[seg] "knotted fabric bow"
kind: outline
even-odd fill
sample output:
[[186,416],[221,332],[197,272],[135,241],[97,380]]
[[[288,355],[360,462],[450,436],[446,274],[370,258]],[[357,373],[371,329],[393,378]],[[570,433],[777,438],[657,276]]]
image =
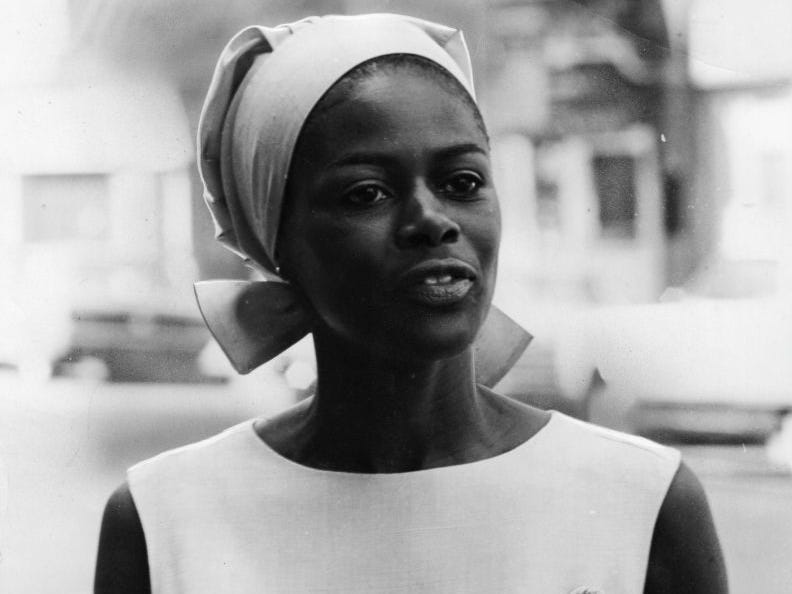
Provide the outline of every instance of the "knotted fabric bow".
[[[220,55],[204,105],[198,128],[198,166],[204,186],[204,199],[214,219],[216,238],[264,277],[264,281],[205,281],[194,285],[199,307],[210,330],[236,370],[245,374],[272,358],[310,332],[310,315],[290,284],[279,276],[275,251],[284,196],[292,153],[301,129],[312,108],[337,80],[361,63],[377,57],[393,54],[412,54],[428,58],[448,70],[474,98],[470,57],[461,31],[419,19],[393,14],[313,17],[272,28],[257,26],[245,28],[232,38]],[[494,307],[477,341],[479,383],[491,385],[511,367],[530,341],[530,335]]]

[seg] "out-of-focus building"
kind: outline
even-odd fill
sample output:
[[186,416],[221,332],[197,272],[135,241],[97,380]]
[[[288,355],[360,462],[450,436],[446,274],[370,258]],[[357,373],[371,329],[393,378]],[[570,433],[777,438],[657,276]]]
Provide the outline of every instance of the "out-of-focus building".
[[788,293],[792,287],[792,240],[788,230],[792,227],[792,65],[792,6],[767,0],[747,4],[732,0],[719,2],[698,0],[689,4],[682,15],[686,20],[688,81],[694,101],[694,114],[690,120],[695,137],[695,158],[688,168],[694,168],[690,220],[698,236],[706,237],[707,255],[703,258],[711,269],[701,280],[717,295],[741,294]]
[[507,215],[504,253],[506,268],[528,269],[534,297],[572,298],[607,304],[653,301],[668,287],[688,284],[688,288],[720,296],[760,294],[790,286],[790,241],[782,230],[790,225],[790,77],[792,73],[792,9],[768,1],[750,5],[709,0],[653,1],[592,0],[588,2],[505,0],[490,3],[487,13],[487,59],[482,96],[501,161],[500,193]]
[[665,249],[662,145],[666,103],[664,95],[668,40],[663,14],[656,2],[493,2],[489,23],[488,79],[483,99],[492,129],[505,223],[502,257],[504,277],[514,277],[533,302],[631,302],[653,300],[663,290],[665,278]]

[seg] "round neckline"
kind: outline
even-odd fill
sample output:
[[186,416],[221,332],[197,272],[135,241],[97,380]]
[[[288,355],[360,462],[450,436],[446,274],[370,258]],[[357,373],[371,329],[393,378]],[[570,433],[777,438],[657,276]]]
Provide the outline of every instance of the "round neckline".
[[402,478],[435,475],[437,474],[471,469],[483,466],[490,466],[502,461],[526,449],[536,447],[537,442],[543,441],[548,433],[551,425],[555,425],[562,414],[554,410],[548,410],[549,417],[546,423],[530,437],[512,448],[493,456],[473,461],[408,471],[377,473],[356,472],[337,470],[321,469],[296,462],[279,453],[260,437],[255,428],[255,424],[260,418],[255,418],[244,423],[245,433],[250,437],[274,459],[280,463],[297,469],[309,474],[328,477],[345,477],[387,480],[387,477],[397,477]]

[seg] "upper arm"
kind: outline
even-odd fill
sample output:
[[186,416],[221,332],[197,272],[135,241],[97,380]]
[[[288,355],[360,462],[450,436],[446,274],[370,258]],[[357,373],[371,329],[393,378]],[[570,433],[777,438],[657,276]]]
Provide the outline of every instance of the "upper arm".
[[95,594],[150,594],[149,571],[144,533],[137,510],[128,486],[125,482],[111,495],[105,508],[100,533],[94,587]]
[[728,590],[725,566],[720,546],[705,493],[698,479],[686,465],[681,464],[673,480],[659,512],[653,535],[644,594],[725,594]]

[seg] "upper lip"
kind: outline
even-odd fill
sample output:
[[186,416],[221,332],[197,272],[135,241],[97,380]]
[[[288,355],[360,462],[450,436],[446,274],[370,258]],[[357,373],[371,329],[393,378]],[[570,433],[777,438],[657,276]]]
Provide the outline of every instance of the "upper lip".
[[429,277],[437,277],[449,275],[456,278],[461,278],[475,280],[477,275],[475,269],[470,265],[462,261],[455,258],[448,258],[444,259],[435,259],[423,261],[409,269],[399,277],[400,285],[410,285],[418,283]]

